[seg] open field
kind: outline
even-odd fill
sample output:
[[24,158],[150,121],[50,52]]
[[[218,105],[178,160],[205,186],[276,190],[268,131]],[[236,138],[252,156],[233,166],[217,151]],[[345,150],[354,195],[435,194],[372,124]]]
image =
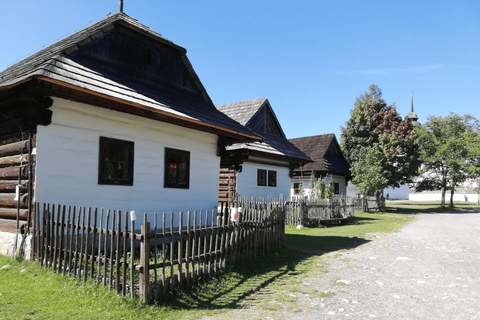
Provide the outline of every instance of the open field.
[[[355,248],[375,239],[377,234],[395,232],[414,219],[414,213],[423,212],[441,212],[438,203],[389,202],[385,213],[357,213],[355,219],[348,225],[334,225],[297,229],[293,227],[286,227],[286,247],[275,250],[269,256],[260,258],[255,261],[243,261],[213,277],[187,288],[167,293],[160,302],[143,306],[139,301],[115,296],[114,292],[88,282],[84,283],[72,278],[68,278],[40,268],[37,264],[26,261],[11,261],[10,257],[0,256],[0,268],[6,265],[11,266],[0,270],[0,319],[91,319],[95,318],[114,319],[155,319],[164,318],[191,319],[215,317],[236,309],[255,308],[266,315],[271,311],[284,308],[294,312],[297,304],[296,292],[305,291],[310,295],[322,297],[328,293],[313,291],[298,285],[308,279],[328,272],[328,259],[335,259],[336,253]],[[464,206],[460,202],[455,210],[472,210],[474,206]]]

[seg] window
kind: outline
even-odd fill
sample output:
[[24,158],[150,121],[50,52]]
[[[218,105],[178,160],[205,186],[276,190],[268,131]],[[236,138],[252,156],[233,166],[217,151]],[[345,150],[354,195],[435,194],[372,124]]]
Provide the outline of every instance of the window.
[[165,148],[165,165],[164,188],[180,188],[189,189],[189,176],[190,156],[190,152],[186,151],[173,149],[169,148]]
[[99,165],[98,184],[109,185],[124,185],[133,186],[133,172],[134,146],[134,142],[114,139],[104,137],[100,137],[99,156]]
[[277,172],[273,170],[257,169],[257,185],[260,186],[267,186],[267,181],[269,187],[276,187],[277,185],[277,176],[276,174]]
[[268,186],[271,187],[276,187],[277,183],[277,177],[276,173],[278,172],[271,170],[269,170],[268,173]]
[[333,184],[333,188],[334,194],[339,194],[339,183],[335,182]]
[[266,186],[267,184],[267,170],[261,169],[257,169],[257,185],[260,186]]
[[300,195],[300,185],[302,184],[298,183],[294,183],[294,195]]

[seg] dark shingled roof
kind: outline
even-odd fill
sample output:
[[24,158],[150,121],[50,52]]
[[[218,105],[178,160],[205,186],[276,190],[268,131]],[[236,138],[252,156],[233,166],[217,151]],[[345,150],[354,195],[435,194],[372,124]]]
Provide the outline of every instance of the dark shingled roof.
[[[294,145],[304,152],[315,162],[309,163],[302,167],[301,171],[319,171],[317,172],[332,173],[342,175],[350,175],[350,167],[344,157],[334,134],[324,134],[326,135],[321,135],[289,139]],[[300,171],[300,169],[298,169],[294,171]]]
[[244,143],[238,143],[228,147],[227,150],[239,150],[243,149],[247,150],[285,158],[290,158],[289,161],[305,163],[311,161],[309,157],[286,139],[285,135],[267,98],[260,98],[251,100],[222,105],[216,108],[221,111],[234,120],[245,126],[266,139],[264,142]]
[[[168,119],[179,119],[181,125],[206,131],[211,131],[227,135],[237,141],[261,141],[262,139],[245,127],[234,121],[217,110],[209,97],[186,56],[186,50],[163,37],[124,13],[119,12],[104,19],[40,51],[17,63],[0,73],[0,100],[1,93],[32,79],[36,79],[48,83],[53,83],[62,87],[75,88],[94,96],[99,96],[126,104],[132,110],[140,107]],[[109,39],[106,35],[122,27],[123,34],[135,34],[149,40],[152,45],[159,45],[168,47],[170,51],[174,52],[188,74],[188,78],[191,83],[188,89],[152,79],[140,74],[130,75],[136,71],[123,71],[105,61],[97,61],[89,56],[83,54],[90,44],[115,39],[112,34]]]

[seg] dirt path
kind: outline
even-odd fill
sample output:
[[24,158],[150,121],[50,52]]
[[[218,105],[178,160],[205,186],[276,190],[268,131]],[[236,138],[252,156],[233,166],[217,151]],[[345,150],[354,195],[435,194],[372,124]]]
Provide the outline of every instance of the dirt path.
[[250,306],[229,312],[221,317],[249,319],[437,319],[480,319],[480,213],[466,213],[464,214],[429,214],[419,215],[416,220],[405,227],[398,233],[378,236],[372,235],[373,241],[353,250],[329,254],[327,269],[328,273],[320,273],[301,279],[298,290],[285,292],[286,296],[295,297],[295,306],[284,307],[279,310]]

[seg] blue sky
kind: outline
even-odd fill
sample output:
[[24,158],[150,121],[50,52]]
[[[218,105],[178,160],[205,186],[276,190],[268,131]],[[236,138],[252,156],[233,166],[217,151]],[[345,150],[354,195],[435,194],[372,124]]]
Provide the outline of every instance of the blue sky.
[[[208,0],[200,1],[124,0],[124,12],[175,43],[187,49],[187,54],[208,93],[216,105],[263,97],[268,98],[288,138],[330,133],[335,133],[340,139],[341,127],[348,120],[356,98],[367,90],[370,84],[376,84],[382,89],[384,98],[389,104],[396,103],[397,110],[403,118],[410,110],[410,96],[413,90],[415,111],[423,123],[429,115],[445,116],[452,112],[480,117],[480,1],[409,1],[385,1],[255,0],[232,1]],[[1,41],[0,62],[1,70],[23,58],[105,17],[109,13],[118,12],[118,0],[85,0],[79,1],[57,0],[0,0]]]

